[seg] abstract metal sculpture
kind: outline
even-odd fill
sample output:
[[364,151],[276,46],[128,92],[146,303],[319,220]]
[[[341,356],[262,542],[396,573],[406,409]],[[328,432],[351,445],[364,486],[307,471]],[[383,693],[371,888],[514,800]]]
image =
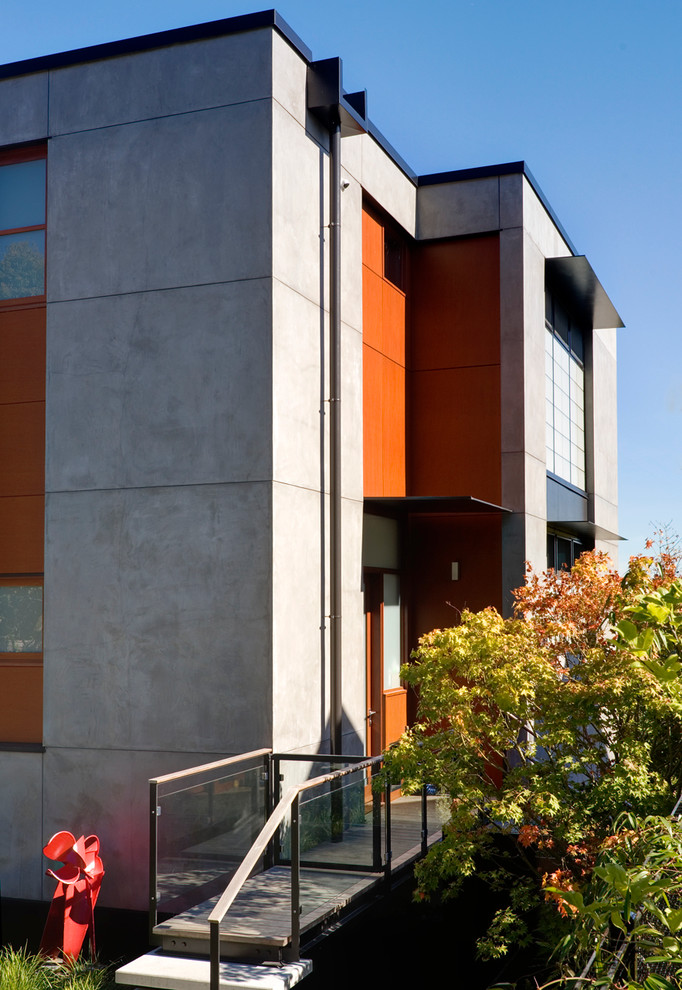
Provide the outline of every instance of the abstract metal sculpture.
[[64,864],[57,870],[47,869],[46,874],[58,881],[41,941],[40,952],[45,956],[54,957],[60,954],[74,959],[79,955],[85,936],[89,933],[91,958],[95,956],[94,910],[104,873],[102,861],[99,855],[99,839],[95,835],[75,837],[68,831],[62,831],[55,834],[44,847],[43,852],[48,858]]

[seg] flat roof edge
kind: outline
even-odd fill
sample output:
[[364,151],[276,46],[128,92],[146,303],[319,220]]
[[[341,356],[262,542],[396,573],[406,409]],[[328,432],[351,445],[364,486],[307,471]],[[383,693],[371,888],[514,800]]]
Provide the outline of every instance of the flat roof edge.
[[0,79],[50,70],[102,59],[140,52],[146,50],[253,30],[266,27],[273,27],[308,61],[312,61],[312,52],[275,9],[271,9],[163,31],[32,58],[16,62],[0,65]]
[[417,186],[423,186],[434,185],[476,179],[496,177],[515,174],[521,174],[526,178],[552,221],[563,238],[572,254],[577,255],[578,251],[565,230],[540,186],[525,161],[517,161],[487,166],[468,168],[419,176],[417,180]]

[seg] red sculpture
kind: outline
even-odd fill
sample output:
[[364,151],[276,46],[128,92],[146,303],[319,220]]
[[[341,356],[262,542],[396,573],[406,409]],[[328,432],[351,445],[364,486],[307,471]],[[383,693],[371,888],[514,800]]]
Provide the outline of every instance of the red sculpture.
[[91,956],[95,956],[94,910],[104,873],[102,861],[99,855],[99,839],[93,835],[76,839],[69,831],[62,831],[55,834],[42,850],[49,859],[60,861],[64,864],[57,870],[48,869],[45,873],[58,881],[41,941],[40,952],[50,958],[60,954],[76,959],[79,954],[85,937],[89,932]]

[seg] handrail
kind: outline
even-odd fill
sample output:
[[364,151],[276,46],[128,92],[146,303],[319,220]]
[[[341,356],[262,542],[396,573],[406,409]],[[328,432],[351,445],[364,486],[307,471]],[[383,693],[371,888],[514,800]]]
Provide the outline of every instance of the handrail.
[[272,753],[271,749],[267,748],[253,751],[220,760],[184,770],[150,779],[148,783],[157,785],[175,779],[181,779],[221,767],[230,765],[239,762],[243,762]]
[[[209,916],[210,950],[210,990],[218,990],[220,977],[220,925],[225,915],[254,868],[264,854],[268,843],[279,827],[286,813],[298,798],[302,792],[351,774],[382,762],[383,756],[369,758],[350,767],[328,773],[289,788],[276,806]],[[292,914],[298,914],[298,905],[292,904]],[[292,872],[298,874],[298,869],[294,868],[294,858],[292,854]]]

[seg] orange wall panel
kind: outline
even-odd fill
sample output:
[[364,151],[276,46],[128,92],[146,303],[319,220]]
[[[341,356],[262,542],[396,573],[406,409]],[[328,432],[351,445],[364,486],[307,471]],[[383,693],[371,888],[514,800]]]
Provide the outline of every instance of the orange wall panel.
[[384,266],[384,233],[382,225],[363,209],[362,218],[362,253],[363,263],[378,275],[383,276]]
[[30,308],[0,313],[0,404],[43,400],[45,396],[45,308]]
[[25,663],[11,664],[0,662],[0,697],[2,701],[0,708],[0,741],[10,743],[40,743],[42,739],[42,684],[43,676],[42,665]]
[[2,468],[0,475],[0,496],[31,495],[44,494],[45,410],[45,406],[44,402],[26,402],[0,406],[0,464]]
[[363,265],[363,342],[378,351],[383,351],[383,290],[384,280],[369,268]]
[[406,330],[405,307],[405,296],[403,292],[384,279],[382,286],[383,314],[383,351],[390,359],[403,366],[405,365],[405,346]]
[[[409,522],[409,542],[411,549],[410,569],[411,575],[408,644],[409,651],[415,647],[420,636],[436,628],[446,628],[458,624],[460,611],[466,608],[476,612],[490,605],[500,610],[502,606],[501,571],[501,514],[484,515],[462,514],[411,516]],[[460,579],[453,582],[451,566],[455,560],[460,564]]]
[[364,492],[365,496],[378,496],[383,494],[383,449],[382,445],[383,429],[383,389],[382,356],[371,347],[363,346],[363,454]]
[[0,571],[5,574],[39,574],[43,572],[44,522],[44,495],[36,496],[10,497],[0,498]]
[[411,413],[410,432],[410,494],[423,496],[450,495],[472,496],[498,504],[501,496],[500,383],[498,366],[413,372],[410,382]]
[[363,440],[364,492],[365,496],[404,495],[406,490],[406,387],[405,364],[406,312],[405,294],[384,278],[384,227],[369,214],[363,210]]
[[499,343],[500,323],[499,285],[500,271],[498,235],[489,235],[442,242],[417,244],[412,257],[411,304],[411,368],[415,370],[499,363],[500,357]]
[[382,703],[383,707],[382,718],[382,745],[384,749],[400,738],[407,725],[407,691],[401,687],[383,692]]
[[382,444],[383,452],[383,496],[402,497],[406,492],[406,460],[405,395],[405,368],[383,357],[382,362],[383,388]]

